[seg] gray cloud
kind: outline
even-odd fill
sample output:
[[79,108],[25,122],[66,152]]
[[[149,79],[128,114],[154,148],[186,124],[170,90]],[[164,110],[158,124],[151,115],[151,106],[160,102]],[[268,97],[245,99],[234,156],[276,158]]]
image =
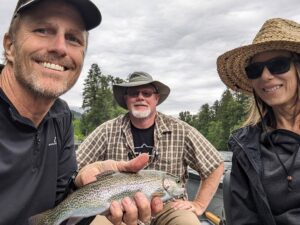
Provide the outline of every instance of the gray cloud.
[[[158,109],[164,113],[177,115],[182,111],[197,112],[201,106],[206,103],[212,104],[215,100],[220,99],[225,87],[218,77],[216,69],[216,58],[221,54],[233,48],[250,43],[265,20],[274,17],[281,17],[295,20],[300,22],[300,15],[298,11],[300,4],[298,0],[289,0],[287,4],[280,0],[254,0],[250,1],[228,0],[124,0],[117,1],[104,0],[94,0],[101,10],[103,17],[102,25],[91,31],[88,52],[82,73],[76,85],[66,94],[62,96],[70,105],[81,106],[82,102],[82,96],[83,82],[92,63],[98,63],[104,74],[109,74],[125,79],[131,72],[141,70],[152,74],[157,79],[165,83],[171,87],[171,93],[169,97]],[[7,29],[16,0],[1,0],[0,11],[0,31],[1,37]]]

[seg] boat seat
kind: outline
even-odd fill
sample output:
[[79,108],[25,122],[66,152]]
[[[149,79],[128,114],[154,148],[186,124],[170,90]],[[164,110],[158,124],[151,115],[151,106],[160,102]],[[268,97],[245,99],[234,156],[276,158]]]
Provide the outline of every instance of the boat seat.
[[225,213],[226,225],[233,225],[231,221],[230,213],[231,207],[230,198],[231,194],[230,183],[230,178],[231,170],[227,170],[224,175],[223,180],[223,200]]

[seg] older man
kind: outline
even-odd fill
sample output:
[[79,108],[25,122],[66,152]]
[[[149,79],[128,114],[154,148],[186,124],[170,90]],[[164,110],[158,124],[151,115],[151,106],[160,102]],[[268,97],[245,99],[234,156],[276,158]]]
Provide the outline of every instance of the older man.
[[[70,178],[77,169],[77,165],[74,151],[72,122],[71,113],[66,103],[57,97],[71,88],[77,80],[82,68],[87,47],[88,31],[101,23],[101,15],[97,7],[90,0],[19,0],[10,24],[9,31],[5,34],[3,42],[4,47],[5,65],[0,67],[0,161],[0,225],[27,225],[28,217],[53,207],[65,197],[70,187],[75,185]],[[109,217],[113,223],[120,224],[122,219],[130,224],[135,225],[139,214],[142,221],[149,220],[150,216],[150,205],[144,194],[139,193],[136,204],[132,204],[129,199],[124,199],[123,205],[113,203]],[[102,168],[94,167],[97,173],[109,169],[131,171],[135,171],[143,167],[147,160],[143,157],[142,162],[132,161],[128,163],[111,161],[103,162]],[[80,171],[75,181],[76,186],[81,186],[94,180],[96,177],[85,177]]]
[[163,211],[153,220],[153,223],[162,225],[173,224],[199,224],[198,217],[204,212],[212,198],[218,186],[223,170],[223,161],[219,154],[211,144],[195,129],[184,122],[161,113],[157,112],[156,107],[164,101],[168,96],[170,92],[169,87],[162,83],[154,80],[149,74],[142,72],[134,72],[129,77],[129,82],[118,84],[113,87],[114,96],[118,104],[129,111],[127,114],[118,117],[101,125],[92,132],[80,146],[78,150],[77,158],[80,168],[84,166],[88,170],[86,165],[92,162],[109,159],[120,160],[127,160],[135,157],[143,153],[148,153],[150,157],[148,168],[166,171],[180,177],[184,183],[188,175],[187,166],[189,166],[197,171],[201,175],[202,182],[195,199],[191,201],[185,200],[178,200],[170,204],[166,204]]

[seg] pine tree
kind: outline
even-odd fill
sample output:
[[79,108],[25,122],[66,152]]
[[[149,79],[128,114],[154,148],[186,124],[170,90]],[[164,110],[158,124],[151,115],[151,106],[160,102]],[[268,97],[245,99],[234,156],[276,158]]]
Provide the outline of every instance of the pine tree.
[[119,78],[115,78],[110,75],[104,75],[97,64],[92,64],[87,77],[84,84],[83,98],[83,102],[82,107],[85,111],[82,116],[81,123],[81,129],[83,134],[86,135],[92,131],[98,126],[104,122],[113,118],[121,114],[127,112],[119,106],[116,102],[113,96],[112,88],[113,84],[123,82],[123,80]]
[[92,108],[94,103],[96,102],[98,90],[101,79],[101,71],[98,65],[96,64],[92,64],[87,77],[84,81],[83,98],[82,108],[86,111],[88,111]]

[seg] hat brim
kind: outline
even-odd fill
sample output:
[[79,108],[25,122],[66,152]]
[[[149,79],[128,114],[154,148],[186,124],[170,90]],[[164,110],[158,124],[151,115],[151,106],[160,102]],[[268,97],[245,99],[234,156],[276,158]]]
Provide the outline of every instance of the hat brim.
[[[70,4],[74,6],[78,10],[82,17],[85,24],[86,30],[90,30],[96,27],[101,23],[102,19],[101,13],[95,4],[89,0],[65,0],[65,2]],[[19,13],[26,9],[27,9],[43,0],[31,0],[23,4],[18,8],[16,10],[14,16]]]
[[249,63],[252,57],[257,54],[262,52],[274,50],[284,50],[300,54],[300,46],[299,42],[281,41],[271,41],[262,43],[252,44],[240,47],[227,52],[218,57],[217,62],[217,67],[218,73],[222,81],[231,89],[235,91],[239,91],[243,93],[248,95],[252,94],[253,90],[250,80],[247,77],[245,70],[245,68]]
[[128,109],[127,106],[124,96],[126,95],[127,88],[133,87],[144,86],[142,85],[152,84],[158,89],[160,97],[158,102],[157,105],[161,104],[168,97],[170,92],[170,88],[166,85],[158,81],[151,81],[147,82],[143,81],[137,81],[139,82],[134,82],[118,84],[113,85],[113,91],[114,97],[117,102],[122,108],[127,109]]

